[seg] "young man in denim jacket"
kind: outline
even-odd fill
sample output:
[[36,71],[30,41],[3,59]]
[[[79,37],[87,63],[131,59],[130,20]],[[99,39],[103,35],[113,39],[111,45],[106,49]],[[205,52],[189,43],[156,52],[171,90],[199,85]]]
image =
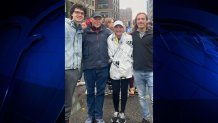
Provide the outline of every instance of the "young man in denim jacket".
[[77,82],[80,78],[79,77],[81,68],[82,50],[82,30],[81,25],[80,25],[84,18],[86,14],[86,9],[83,5],[79,4],[74,4],[71,9],[70,12],[71,19],[65,18],[65,119],[66,123],[69,123],[69,120],[72,108],[72,98]]

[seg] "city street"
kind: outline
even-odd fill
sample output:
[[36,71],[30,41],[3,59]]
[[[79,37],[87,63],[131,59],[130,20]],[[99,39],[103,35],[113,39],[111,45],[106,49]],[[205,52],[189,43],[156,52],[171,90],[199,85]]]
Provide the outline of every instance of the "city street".
[[[75,93],[73,99],[73,111],[71,119],[73,121],[70,123],[84,123],[87,117],[86,99],[85,89],[85,85],[81,86],[77,86],[75,90]],[[135,97],[128,97],[128,99],[126,107],[126,112],[125,112],[127,123],[141,123],[140,109],[138,99],[138,95],[133,96]],[[103,108],[104,115],[103,119],[104,119],[106,123],[111,123],[110,118],[111,120],[112,115],[114,112],[114,110],[112,100],[112,95],[107,95],[106,97],[105,95],[104,110]]]

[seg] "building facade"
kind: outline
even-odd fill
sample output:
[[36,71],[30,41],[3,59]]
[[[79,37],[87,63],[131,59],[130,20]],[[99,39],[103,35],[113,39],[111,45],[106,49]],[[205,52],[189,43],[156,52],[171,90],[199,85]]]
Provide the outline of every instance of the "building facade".
[[153,0],[148,0],[147,3],[147,12],[148,18],[150,22],[153,22]]
[[120,20],[124,22],[123,23],[127,26],[131,26],[132,24],[132,9],[131,8],[128,8],[124,9],[120,9]]
[[119,15],[120,1],[118,0],[95,0],[95,11],[101,12],[104,17],[110,17],[116,20],[119,19]]

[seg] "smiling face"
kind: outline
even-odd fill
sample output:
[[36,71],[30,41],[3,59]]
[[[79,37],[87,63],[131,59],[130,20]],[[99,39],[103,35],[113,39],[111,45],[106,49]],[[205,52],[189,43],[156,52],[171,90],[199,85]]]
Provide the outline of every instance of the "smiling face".
[[77,23],[81,23],[83,21],[85,14],[83,10],[76,8],[75,8],[74,12],[70,15],[72,16],[74,21]]
[[136,19],[136,23],[139,29],[145,29],[147,25],[147,19],[145,15],[143,14],[139,14]]
[[101,26],[102,22],[102,18],[100,17],[95,17],[91,19],[92,25],[97,28],[99,28]]
[[114,28],[115,35],[118,37],[121,37],[123,32],[124,32],[124,27],[120,25],[116,25]]

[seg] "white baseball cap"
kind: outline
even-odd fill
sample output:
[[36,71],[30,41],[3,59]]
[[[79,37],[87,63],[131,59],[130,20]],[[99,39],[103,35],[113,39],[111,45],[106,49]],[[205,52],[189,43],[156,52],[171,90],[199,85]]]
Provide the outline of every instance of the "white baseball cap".
[[117,25],[122,25],[120,26],[124,27],[124,25],[122,21],[118,20],[116,21],[115,21],[113,26],[115,27]]

